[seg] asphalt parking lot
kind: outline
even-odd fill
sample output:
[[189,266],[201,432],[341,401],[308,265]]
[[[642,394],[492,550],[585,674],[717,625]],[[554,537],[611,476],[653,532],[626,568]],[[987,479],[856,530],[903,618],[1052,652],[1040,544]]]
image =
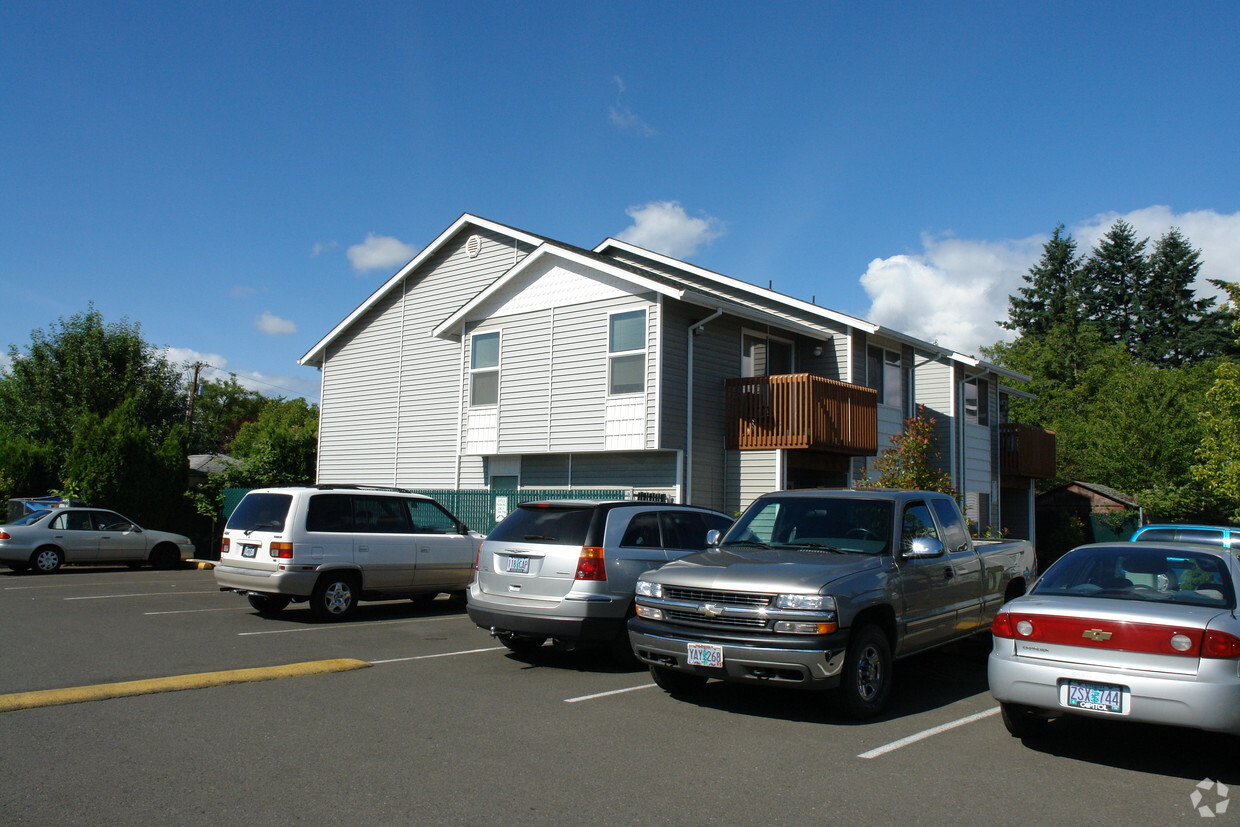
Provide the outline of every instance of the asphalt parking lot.
[[210,570],[68,569],[49,577],[0,572],[0,695],[340,659],[364,661],[362,669],[0,712],[1,800],[6,822],[24,824],[520,823],[681,824],[812,821],[1023,824],[1199,822],[1198,806],[1212,807],[1218,821],[1240,820],[1240,807],[1217,813],[1227,798],[1219,789],[1197,790],[1204,778],[1240,785],[1236,742],[1223,736],[1155,727],[1084,721],[1061,721],[1045,740],[1022,742],[1007,736],[986,688],[984,652],[964,645],[900,662],[892,711],[877,721],[856,725],[836,715],[822,695],[711,684],[691,700],[672,698],[652,686],[645,671],[617,668],[599,656],[545,649],[532,656],[513,656],[470,623],[461,605],[441,597],[430,609],[403,602],[363,604],[354,622],[315,624],[303,606],[274,619],[258,617],[241,597],[216,591]]

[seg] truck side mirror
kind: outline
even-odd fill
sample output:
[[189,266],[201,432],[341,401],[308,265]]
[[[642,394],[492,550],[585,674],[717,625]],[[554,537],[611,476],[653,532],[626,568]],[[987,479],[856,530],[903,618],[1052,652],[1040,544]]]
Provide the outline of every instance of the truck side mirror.
[[716,529],[711,529],[706,533],[705,540],[707,547],[717,547],[722,536],[722,533]]
[[905,558],[930,558],[942,556],[945,550],[943,543],[936,538],[930,537],[918,537],[913,539],[905,553]]

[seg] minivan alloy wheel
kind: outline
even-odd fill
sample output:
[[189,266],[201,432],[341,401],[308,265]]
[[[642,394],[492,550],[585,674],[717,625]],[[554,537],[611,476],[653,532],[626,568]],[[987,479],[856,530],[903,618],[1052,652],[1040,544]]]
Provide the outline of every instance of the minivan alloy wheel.
[[357,603],[357,587],[351,578],[330,575],[321,579],[316,587],[311,603],[314,614],[319,620],[341,620],[352,613]]

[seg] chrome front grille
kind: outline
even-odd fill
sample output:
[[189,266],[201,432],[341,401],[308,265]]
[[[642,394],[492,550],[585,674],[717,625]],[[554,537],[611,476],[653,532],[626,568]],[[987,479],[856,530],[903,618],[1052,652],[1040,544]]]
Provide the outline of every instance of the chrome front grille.
[[769,606],[774,598],[774,594],[722,591],[702,589],[694,589],[672,586],[664,586],[664,597],[671,600],[694,602],[708,602],[727,605],[751,607],[762,607]]
[[751,628],[758,629],[765,628],[767,622],[765,618],[757,617],[707,617],[699,613],[673,610],[664,610],[665,617],[670,621],[677,621],[699,625],[734,628]]

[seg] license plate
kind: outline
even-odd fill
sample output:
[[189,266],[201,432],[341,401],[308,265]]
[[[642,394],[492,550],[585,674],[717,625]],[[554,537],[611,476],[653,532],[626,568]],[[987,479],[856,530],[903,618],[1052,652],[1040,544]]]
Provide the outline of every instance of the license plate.
[[717,645],[690,643],[687,647],[687,663],[692,666],[702,666],[714,668],[723,668],[723,648]]
[[1116,714],[1126,714],[1126,691],[1122,686],[1089,683],[1070,680],[1060,683],[1060,703],[1067,708],[1095,711]]
[[515,573],[528,574],[530,569],[530,557],[508,557],[506,563],[506,572],[511,573]]
[[253,545],[241,545],[241,556],[244,558],[255,558],[258,547]]

